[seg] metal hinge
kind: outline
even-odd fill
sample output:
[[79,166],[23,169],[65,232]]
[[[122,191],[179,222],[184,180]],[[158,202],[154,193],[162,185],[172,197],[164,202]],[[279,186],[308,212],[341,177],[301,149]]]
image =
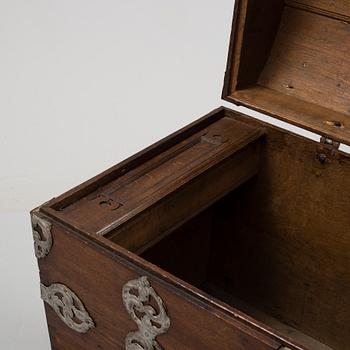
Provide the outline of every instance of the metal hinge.
[[340,142],[335,141],[330,138],[329,138],[322,136],[320,140],[320,143],[325,146],[329,148],[330,149],[334,150],[338,150],[340,146]]
[[320,144],[317,152],[316,159],[322,164],[330,163],[333,159],[338,159],[340,143],[330,138],[322,136],[320,140]]

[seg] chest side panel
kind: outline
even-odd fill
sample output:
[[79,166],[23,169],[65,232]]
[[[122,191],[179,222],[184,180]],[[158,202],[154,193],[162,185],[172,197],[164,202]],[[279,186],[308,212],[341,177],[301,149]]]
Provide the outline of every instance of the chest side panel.
[[[68,350],[125,349],[125,339],[130,332],[137,331],[138,327],[127,311],[123,302],[122,290],[129,282],[137,280],[142,276],[146,276],[157,295],[162,299],[167,314],[171,322],[169,329],[157,337],[157,341],[165,350],[176,349],[192,350],[199,349],[271,350],[280,348],[280,343],[273,339],[239,321],[220,312],[216,311],[210,306],[196,302],[187,296],[180,290],[151,275],[147,268],[127,266],[114,258],[110,257],[78,239],[59,225],[54,224],[52,231],[54,242],[53,248],[45,260],[40,261],[40,269],[41,281],[44,285],[49,286],[54,283],[61,283],[73,290],[80,298],[94,323],[95,327],[84,334],[80,334],[66,326],[49,305],[45,304],[52,346],[53,349]],[[150,304],[157,309],[156,304],[151,300]]]

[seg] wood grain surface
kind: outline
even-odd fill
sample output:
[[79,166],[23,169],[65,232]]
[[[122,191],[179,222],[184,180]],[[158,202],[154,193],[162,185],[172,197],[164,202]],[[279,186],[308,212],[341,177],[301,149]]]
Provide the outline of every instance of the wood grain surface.
[[281,343],[272,337],[248,325],[234,317],[230,317],[210,306],[199,302],[190,297],[180,289],[161,280],[152,274],[147,267],[141,268],[135,268],[114,253],[108,252],[94,245],[83,237],[77,237],[56,224],[52,227],[55,244],[48,258],[40,262],[41,280],[46,286],[55,283],[63,283],[75,292],[81,299],[95,323],[95,328],[84,334],[80,334],[67,327],[57,316],[50,306],[46,306],[46,310],[52,347],[55,350],[90,350],[102,349],[106,350],[125,349],[124,341],[126,336],[129,332],[137,330],[137,326],[126,311],[122,301],[122,288],[125,283],[143,275],[147,276],[152,286],[164,301],[171,321],[171,326],[168,332],[156,339],[164,349],[170,350],[181,349],[187,350],[204,349],[235,349],[239,350],[256,349],[266,350],[279,348]]
[[348,1],[308,1],[304,0],[290,1],[277,0],[271,1],[241,0],[236,3],[236,11],[233,26],[223,97],[227,100],[262,112],[350,145],[350,54],[350,5]]

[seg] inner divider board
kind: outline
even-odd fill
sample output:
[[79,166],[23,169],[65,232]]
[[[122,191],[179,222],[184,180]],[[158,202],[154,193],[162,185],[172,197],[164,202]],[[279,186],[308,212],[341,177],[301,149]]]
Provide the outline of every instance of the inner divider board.
[[[134,237],[132,233],[128,233],[127,241],[120,243],[120,237],[115,238],[119,243],[133,250],[138,249],[144,244],[177,225],[195,215],[216,200],[255,174],[259,167],[259,140],[264,132],[262,128],[255,128],[226,117],[222,117],[185,138],[170,147],[142,162],[128,171],[112,178],[107,182],[89,192],[65,206],[56,208],[55,215],[77,229],[92,234],[104,235],[110,237],[117,237],[121,229],[129,231],[129,226],[142,225],[142,233],[144,237]],[[223,171],[223,167],[229,168],[229,172]],[[52,204],[51,209],[56,207]],[[176,197],[176,201],[171,200]]]

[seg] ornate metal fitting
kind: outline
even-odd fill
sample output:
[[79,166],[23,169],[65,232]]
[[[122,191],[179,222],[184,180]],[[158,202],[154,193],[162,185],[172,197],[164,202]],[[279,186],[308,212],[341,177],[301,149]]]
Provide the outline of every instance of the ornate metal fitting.
[[34,243],[35,255],[37,259],[41,259],[47,256],[51,249],[53,242],[51,232],[52,224],[40,216],[39,216],[37,212],[33,212],[31,217]]
[[125,342],[125,350],[162,350],[162,347],[156,342],[156,337],[167,332],[170,326],[170,319],[167,314],[163,301],[151,286],[147,278],[144,276],[138,279],[130,281],[124,285],[122,293],[123,302],[128,312],[137,325],[139,331],[131,332],[127,335]]
[[86,333],[90,329],[95,327],[94,322],[85,308],[81,301],[74,292],[64,285],[60,284],[53,284],[47,287],[41,283],[41,297],[43,301],[50,305],[63,322],[70,328],[75,331],[81,333]]

